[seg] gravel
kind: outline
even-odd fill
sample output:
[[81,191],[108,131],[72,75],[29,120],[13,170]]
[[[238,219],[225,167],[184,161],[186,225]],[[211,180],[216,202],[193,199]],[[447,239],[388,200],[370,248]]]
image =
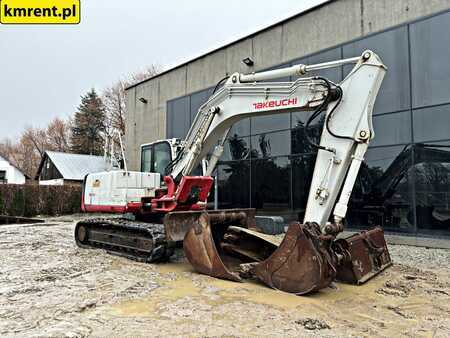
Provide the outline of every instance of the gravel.
[[442,269],[450,271],[450,250],[444,249],[437,249],[422,247],[418,247],[402,245],[390,245],[389,248],[392,259],[397,263],[407,265],[413,266],[420,269],[431,270],[438,270]]

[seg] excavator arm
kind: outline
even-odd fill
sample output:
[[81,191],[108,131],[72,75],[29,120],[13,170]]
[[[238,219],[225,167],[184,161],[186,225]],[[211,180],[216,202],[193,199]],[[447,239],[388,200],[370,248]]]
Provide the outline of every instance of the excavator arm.
[[[278,70],[244,75],[237,73],[230,76],[222,88],[215,93],[200,109],[177,157],[168,167],[168,175],[164,178],[174,195],[173,210],[164,217],[167,236],[173,240],[183,239],[183,245],[186,256],[197,271],[213,276],[238,281],[247,276],[259,279],[269,286],[292,293],[301,294],[319,290],[329,285],[336,276],[353,283],[362,283],[391,264],[381,228],[369,231],[347,240],[336,240],[337,234],[342,231],[348,203],[363,157],[374,134],[372,123],[372,113],[374,102],[386,70],[378,56],[371,51],[365,51],[360,57],[313,65],[298,65]],[[311,111],[306,127],[326,109],[325,123],[319,144],[309,142],[318,149],[318,153],[303,223],[295,222],[290,225],[282,243],[267,238],[252,230],[250,211],[242,210],[225,210],[202,212],[176,212],[187,203],[204,203],[212,181],[211,174],[222,153],[224,142],[233,124],[246,117],[279,114],[292,111]],[[302,77],[292,82],[266,82],[280,77],[296,75],[300,76],[315,70],[342,66],[351,63],[355,64],[354,68],[341,83],[335,84],[322,77]],[[213,147],[214,149],[205,169],[205,175],[200,177],[188,176]],[[333,212],[334,222],[327,222]],[[194,208],[190,205],[188,210],[199,210]],[[238,260],[240,264],[229,264]]]
[[[172,159],[168,165],[164,161],[151,163],[150,172],[136,172],[121,170],[91,174],[86,177],[83,189],[82,207],[86,211],[101,211],[132,214],[133,221],[128,218],[94,219],[78,222],[75,228],[76,244],[84,248],[102,248],[114,253],[148,262],[168,260],[173,251],[174,243],[182,241],[186,257],[197,271],[212,276],[237,281],[247,277],[255,278],[274,288],[297,294],[303,294],[319,290],[327,286],[336,278],[354,283],[362,283],[392,264],[381,229],[371,230],[347,239],[336,239],[337,234],[342,231],[348,203],[363,157],[374,134],[372,123],[372,108],[386,69],[377,55],[371,51],[365,51],[361,56],[353,58],[312,65],[301,64],[277,70],[248,74],[233,73],[200,109],[184,141],[172,140],[153,143],[151,157],[158,159],[157,148],[164,147],[164,159]],[[223,146],[231,127],[243,118],[300,111],[310,112],[305,128],[307,137],[309,125],[325,110],[325,121],[319,145],[308,138],[311,145],[318,150],[314,172],[303,222],[291,223],[282,242],[256,231],[255,209],[206,210],[206,202],[213,183],[212,173],[223,151]],[[343,81],[337,84],[319,76],[305,77],[308,73],[322,69],[339,67],[354,63],[354,67]],[[297,80],[290,82],[276,82],[277,78],[299,75]],[[192,176],[193,171],[202,162],[204,170],[203,176]],[[164,185],[161,185],[161,167],[165,167]]]
[[[277,70],[245,75],[237,73],[230,76],[223,87],[214,94],[200,109],[189,131],[179,154],[168,167],[168,175],[182,186],[181,181],[191,173],[207,155],[210,150],[214,148],[203,176],[207,177],[211,175],[223,151],[223,146],[230,129],[235,123],[247,117],[280,114],[291,111],[312,111],[311,117],[317,116],[323,110],[327,110],[326,121],[319,145],[314,145],[319,149],[306,210],[304,222],[315,222],[322,226],[326,224],[333,209],[335,223],[340,226],[346,213],[348,201],[356,179],[360,165],[369,143],[374,136],[372,124],[372,111],[374,102],[383,78],[386,68],[376,54],[366,50],[360,57],[352,58],[314,65],[297,65]],[[335,84],[322,77],[300,78],[292,82],[263,82],[286,76],[304,75],[311,71],[342,66],[346,64],[355,64],[354,68],[341,83]],[[337,205],[336,200],[343,186]]]

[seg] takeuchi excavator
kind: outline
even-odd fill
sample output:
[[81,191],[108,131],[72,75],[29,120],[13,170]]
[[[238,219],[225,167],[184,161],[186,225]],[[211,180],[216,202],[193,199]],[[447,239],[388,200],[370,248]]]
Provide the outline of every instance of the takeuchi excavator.
[[[382,230],[378,227],[344,238],[336,237],[343,231],[348,202],[370,140],[375,136],[372,124],[372,113],[374,102],[387,68],[373,51],[367,50],[357,57],[311,65],[300,64],[281,69],[249,74],[235,73],[219,82],[212,96],[200,108],[185,140],[169,139],[150,144],[149,160],[151,172],[138,172],[125,169],[89,174],[85,179],[82,198],[82,209],[87,212],[105,212],[122,214],[114,217],[85,219],[76,224],[75,231],[76,244],[83,248],[100,248],[112,253],[146,262],[159,262],[168,261],[177,243],[182,242],[185,256],[197,272],[237,282],[249,277],[258,280],[273,288],[301,295],[328,287],[335,279],[356,284],[363,283],[392,264]],[[325,110],[325,121],[319,145],[307,139],[318,151],[304,219],[290,224],[283,240],[261,233],[255,223],[255,209],[206,210],[207,201],[213,182],[212,174],[224,148],[224,143],[232,126],[243,118],[300,111],[310,112],[305,129]],[[307,73],[354,63],[350,73],[338,84],[319,76],[306,77]],[[297,80],[290,82],[278,82],[273,79],[297,75]],[[202,176],[192,176],[193,171],[201,165],[203,172]]]

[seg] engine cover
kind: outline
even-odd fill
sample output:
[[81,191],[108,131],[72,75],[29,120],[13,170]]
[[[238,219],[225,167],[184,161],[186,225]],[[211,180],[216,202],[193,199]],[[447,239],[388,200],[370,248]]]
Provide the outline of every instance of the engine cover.
[[159,173],[138,172],[130,171],[118,170],[112,171],[89,174],[85,179],[83,195],[83,210],[89,212],[112,212],[117,213],[132,212],[141,207],[141,197],[155,197],[155,191],[160,188],[161,177]]

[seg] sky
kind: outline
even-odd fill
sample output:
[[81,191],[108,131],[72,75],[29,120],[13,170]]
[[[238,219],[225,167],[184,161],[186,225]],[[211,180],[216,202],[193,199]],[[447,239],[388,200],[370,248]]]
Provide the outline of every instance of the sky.
[[233,0],[222,1],[204,0],[131,0],[127,1],[111,0],[81,0],[81,23],[77,25],[0,25],[0,138],[17,138],[26,126],[43,127],[54,117],[67,118],[75,112],[82,95],[92,88],[100,92],[128,74],[141,70],[150,65],[157,64],[166,69],[245,36],[295,14],[326,1],[322,0]]

